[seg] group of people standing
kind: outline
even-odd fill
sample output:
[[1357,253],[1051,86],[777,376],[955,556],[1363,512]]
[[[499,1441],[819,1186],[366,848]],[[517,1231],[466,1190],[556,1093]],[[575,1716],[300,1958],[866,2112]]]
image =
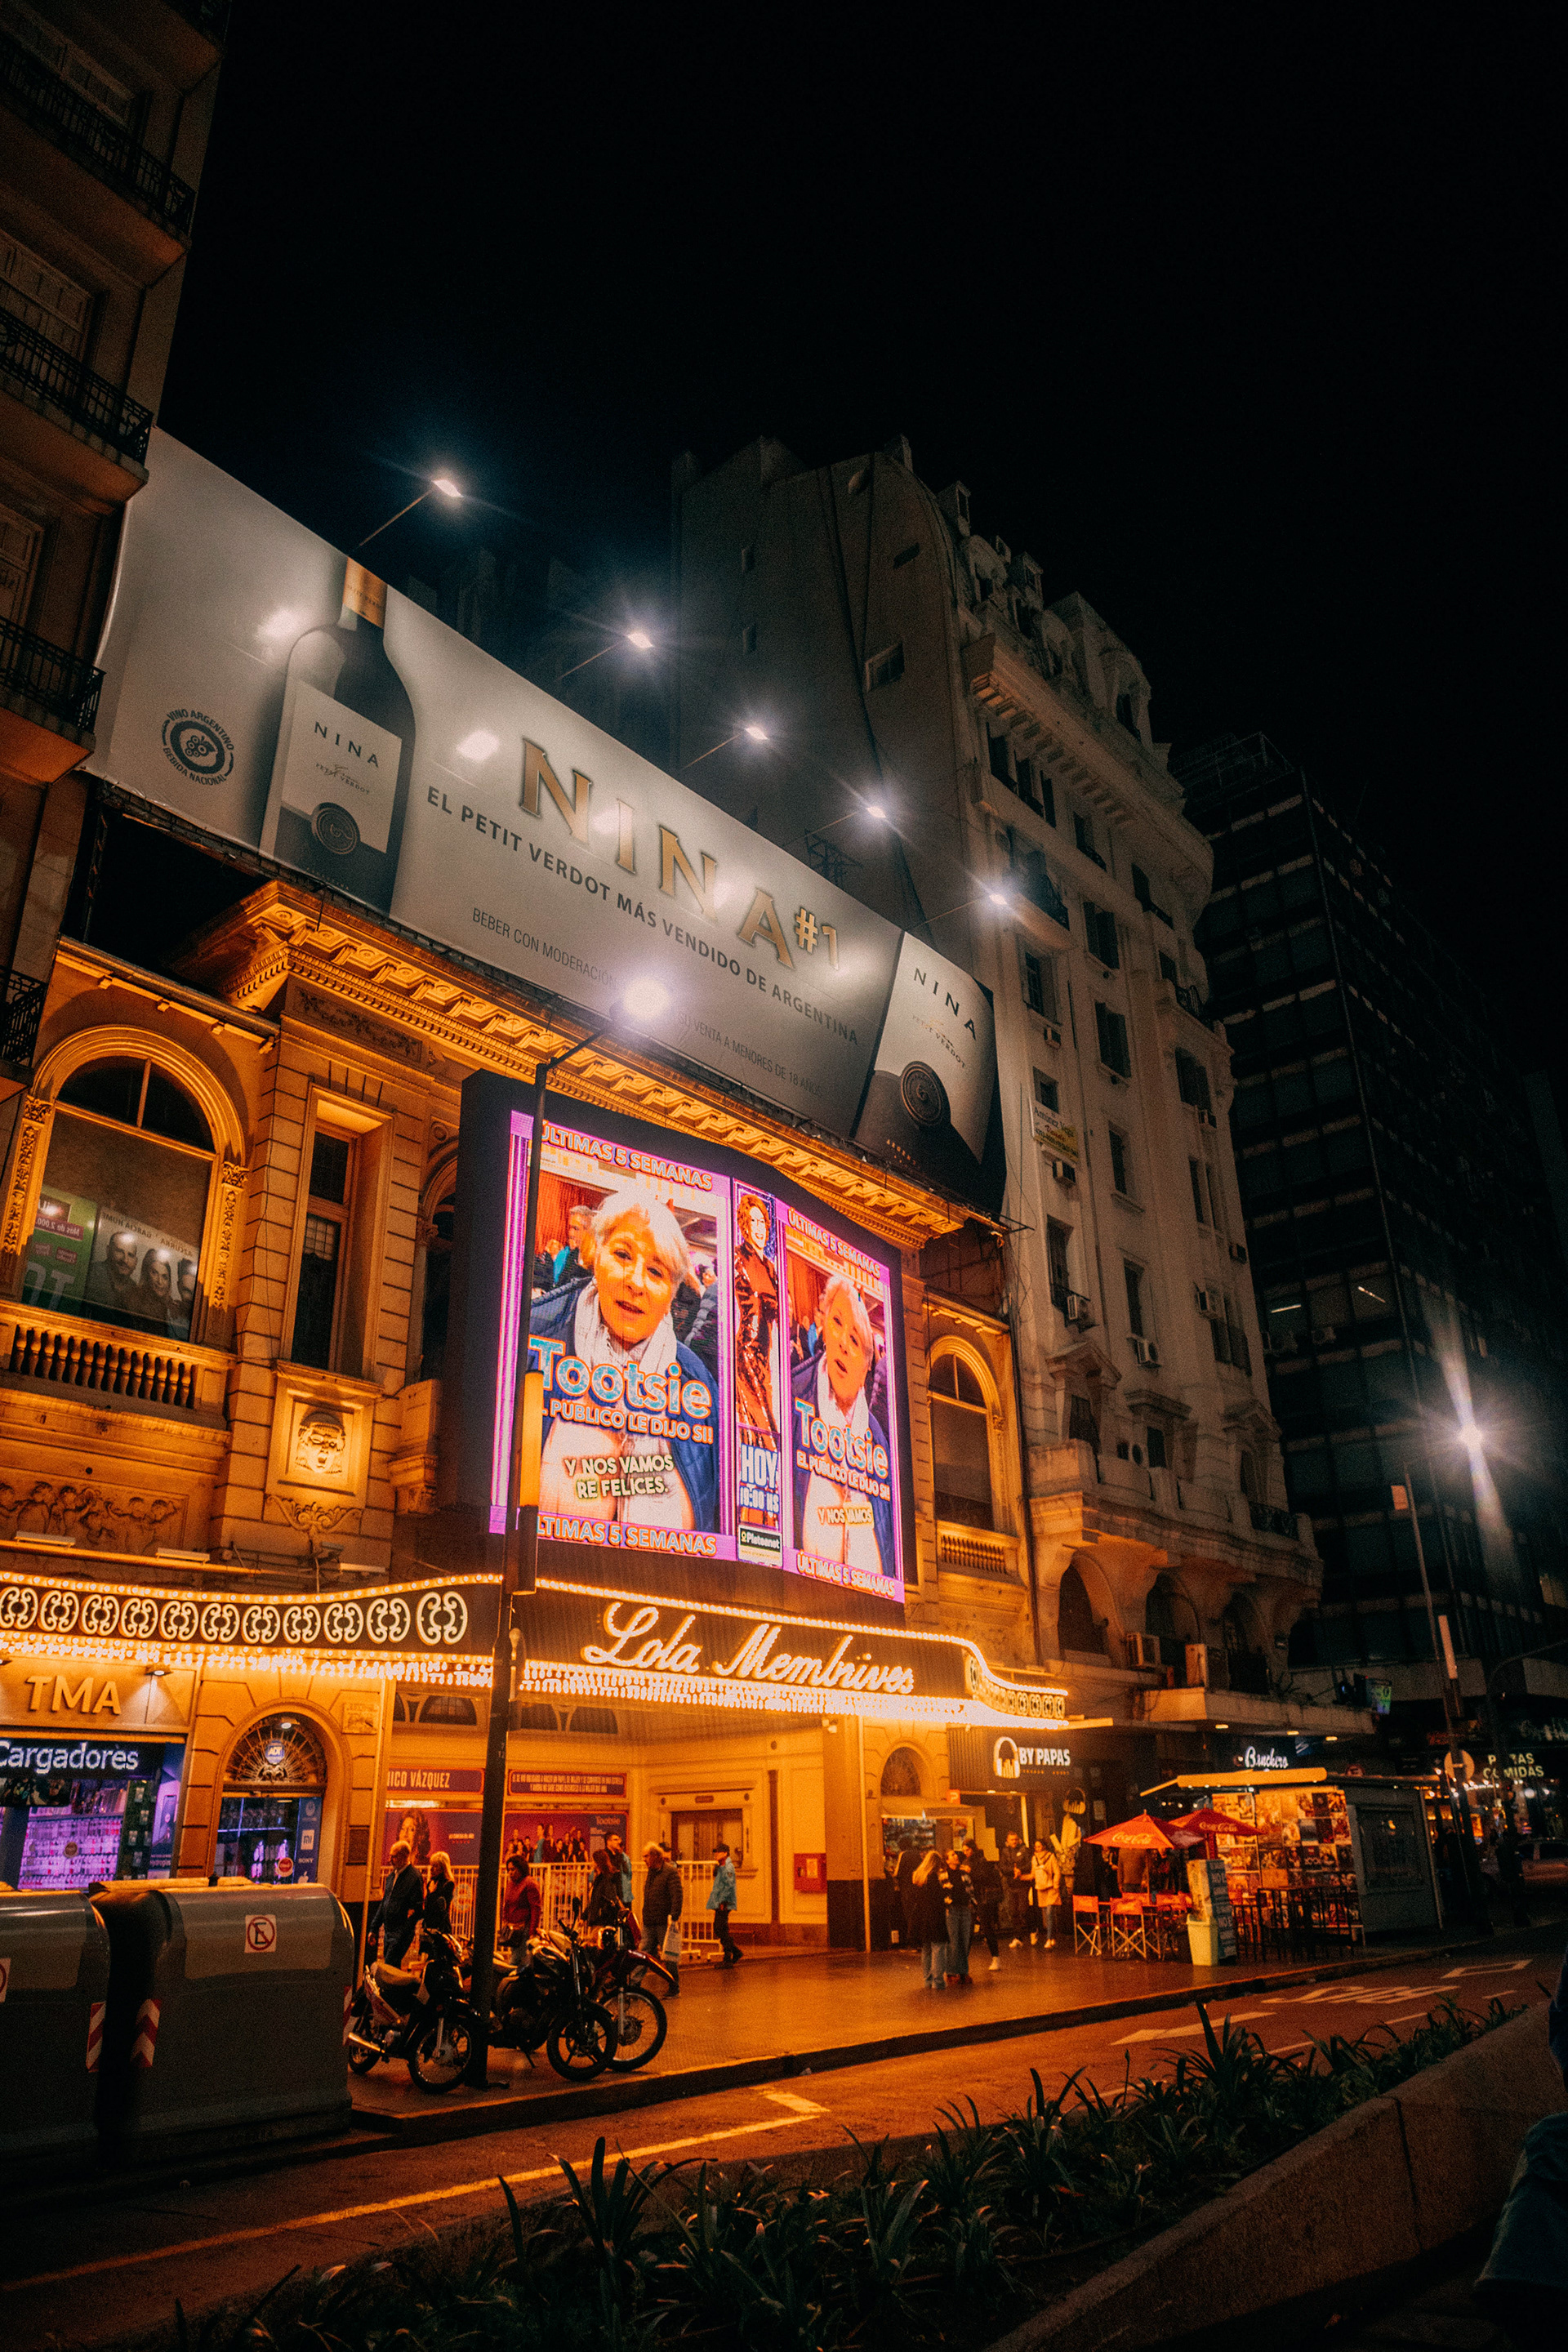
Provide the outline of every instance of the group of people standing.
[[976,1936],[989,1951],[988,1972],[998,1969],[1003,1938],[1016,1950],[1027,1941],[1048,1951],[1057,1945],[1058,1916],[1075,1895],[1100,1896],[1119,1891],[1102,1848],[1082,1838],[1069,1815],[1059,1836],[1036,1839],[1030,1850],[1016,1832],[1008,1833],[996,1859],[991,1858],[971,1836],[946,1851],[905,1844],[893,1872],[906,1943],[921,1947],[924,1986],[935,1990],[973,1984],[969,1957]]
[[383,1958],[393,1967],[402,1967],[420,1927],[436,1933],[451,1934],[451,1908],[457,1889],[449,1856],[444,1849],[432,1853],[423,1872],[413,1860],[411,1843],[400,1838],[390,1849],[381,1898],[372,1913],[367,1929],[372,1941],[379,1933]]
[[[640,1927],[634,1908],[635,1866],[619,1833],[612,1833],[592,1856],[593,1875],[581,1922],[586,1931],[617,1928],[634,1944],[658,1957],[674,1978],[668,1992],[679,1993],[684,1885],[679,1871],[667,1848],[653,1841],[644,1850],[645,1876]],[[537,1935],[542,1916],[543,1895],[530,1856],[519,1848],[507,1856],[500,1909],[502,1938]],[[729,1929],[737,1898],[736,1873],[730,1847],[722,1843],[716,1848],[706,1908],[712,1914],[725,1969],[732,1967],[745,1956]]]

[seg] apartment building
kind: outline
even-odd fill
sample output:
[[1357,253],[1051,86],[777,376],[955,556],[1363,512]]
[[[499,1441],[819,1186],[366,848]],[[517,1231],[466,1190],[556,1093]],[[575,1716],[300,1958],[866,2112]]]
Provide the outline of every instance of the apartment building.
[[1231,1115],[1249,1257],[1291,1507],[1311,1519],[1325,1573],[1321,1607],[1296,1630],[1296,1665],[1383,1684],[1392,1703],[1391,1737],[1416,1752],[1442,1735],[1441,1685],[1410,1518],[1395,1490],[1413,1491],[1436,1607],[1447,1622],[1476,1752],[1503,1753],[1521,1788],[1568,1734],[1568,1491],[1564,1480],[1564,1356],[1568,1289],[1536,1119],[1555,1118],[1544,1089],[1531,1096],[1510,1059],[1503,1020],[1407,900],[1387,857],[1345,821],[1328,792],[1262,735],[1217,740],[1180,762],[1189,814],[1209,839],[1215,886],[1199,927],[1213,1000],[1236,1058]]
[[[670,767],[706,797],[981,977],[994,998],[1001,1102],[985,1156],[999,1189],[1005,1244],[973,1222],[922,1257],[928,1307],[963,1335],[932,1394],[937,1574],[956,1604],[1026,1588],[1037,1656],[1112,1726],[1091,1736],[1092,1811],[1102,1815],[1162,1770],[1288,1737],[1291,1757],[1368,1729],[1354,1708],[1304,1707],[1283,1688],[1290,1633],[1318,1595],[1320,1566],[1289,1501],[1267,1387],[1228,1125],[1231,1057],[1194,931],[1210,890],[1211,854],[1150,727],[1150,684],[1135,656],[1080,594],[1049,597],[1039,562],[973,529],[967,487],[929,490],[903,443],[816,468],[765,438],[705,475],[688,458],[674,469]],[[994,1477],[979,1433],[997,1398],[987,1350],[1016,1366],[1014,1405],[1026,1441],[1016,1497]]]
[[80,835],[86,792],[79,771],[93,751],[100,678],[94,666],[123,511],[145,480],[150,432],[159,405],[190,241],[228,12],[224,0],[6,0],[0,11],[0,970],[5,975],[0,1077],[13,1080],[9,1106],[0,1101],[0,1136],[16,1115],[15,1082],[26,1074]]

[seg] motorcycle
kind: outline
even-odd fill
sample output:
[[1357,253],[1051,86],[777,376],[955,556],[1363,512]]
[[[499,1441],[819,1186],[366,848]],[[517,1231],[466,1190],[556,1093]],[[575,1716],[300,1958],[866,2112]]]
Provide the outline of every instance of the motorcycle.
[[657,1957],[632,1945],[625,1930],[613,1928],[604,1932],[599,1947],[590,1951],[592,1995],[611,2015],[616,2042],[608,2063],[612,2071],[627,2072],[639,2070],[658,2054],[668,2034],[668,2016],[659,1994],[676,1985],[675,1974]]
[[368,1959],[351,2004],[348,2063],[355,2074],[366,2074],[378,2063],[404,2058],[413,2080],[426,2089],[445,2093],[461,2078],[468,2063],[475,2020],[465,1991],[462,1951],[452,1936],[422,1929],[423,1974]]
[[552,2069],[565,2080],[591,2080],[611,2064],[616,2047],[616,2025],[595,1991],[594,1958],[573,1928],[563,1924],[548,1928],[528,1947],[519,1939],[509,1953],[498,1954],[489,2040],[492,2046],[521,2050],[532,2064],[533,2053],[542,2046]]

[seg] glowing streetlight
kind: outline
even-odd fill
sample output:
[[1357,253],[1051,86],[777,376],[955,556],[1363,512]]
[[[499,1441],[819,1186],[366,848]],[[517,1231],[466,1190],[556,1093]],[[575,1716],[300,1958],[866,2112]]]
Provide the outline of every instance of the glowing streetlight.
[[461,502],[464,496],[462,489],[450,475],[443,473],[431,478],[426,489],[367,535],[358,545],[362,548],[435,493],[452,502]]
[[772,740],[769,731],[757,721],[743,722],[728,739],[727,737],[685,764],[688,769],[731,744],[744,738],[761,745]]
[[770,740],[767,731],[760,725],[754,722],[747,722],[742,731],[751,740],[757,742],[765,742]]
[[629,645],[640,653],[647,653],[655,649],[655,639],[646,631],[639,627],[620,633],[609,643],[560,674],[559,683],[612,652],[622,643]]

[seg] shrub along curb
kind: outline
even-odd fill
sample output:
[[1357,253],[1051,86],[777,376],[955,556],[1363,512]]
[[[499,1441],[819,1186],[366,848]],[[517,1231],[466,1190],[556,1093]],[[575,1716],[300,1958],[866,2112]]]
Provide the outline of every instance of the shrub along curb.
[[1562,2079],[1547,2051],[1544,2017],[1539,2010],[1521,2015],[1388,2093],[1362,2105],[999,2339],[991,2352],[1106,2352],[1165,2344],[1333,2291],[1349,2290],[1432,2252],[1493,2218],[1504,2200],[1524,2132],[1542,2116],[1565,2108]]

